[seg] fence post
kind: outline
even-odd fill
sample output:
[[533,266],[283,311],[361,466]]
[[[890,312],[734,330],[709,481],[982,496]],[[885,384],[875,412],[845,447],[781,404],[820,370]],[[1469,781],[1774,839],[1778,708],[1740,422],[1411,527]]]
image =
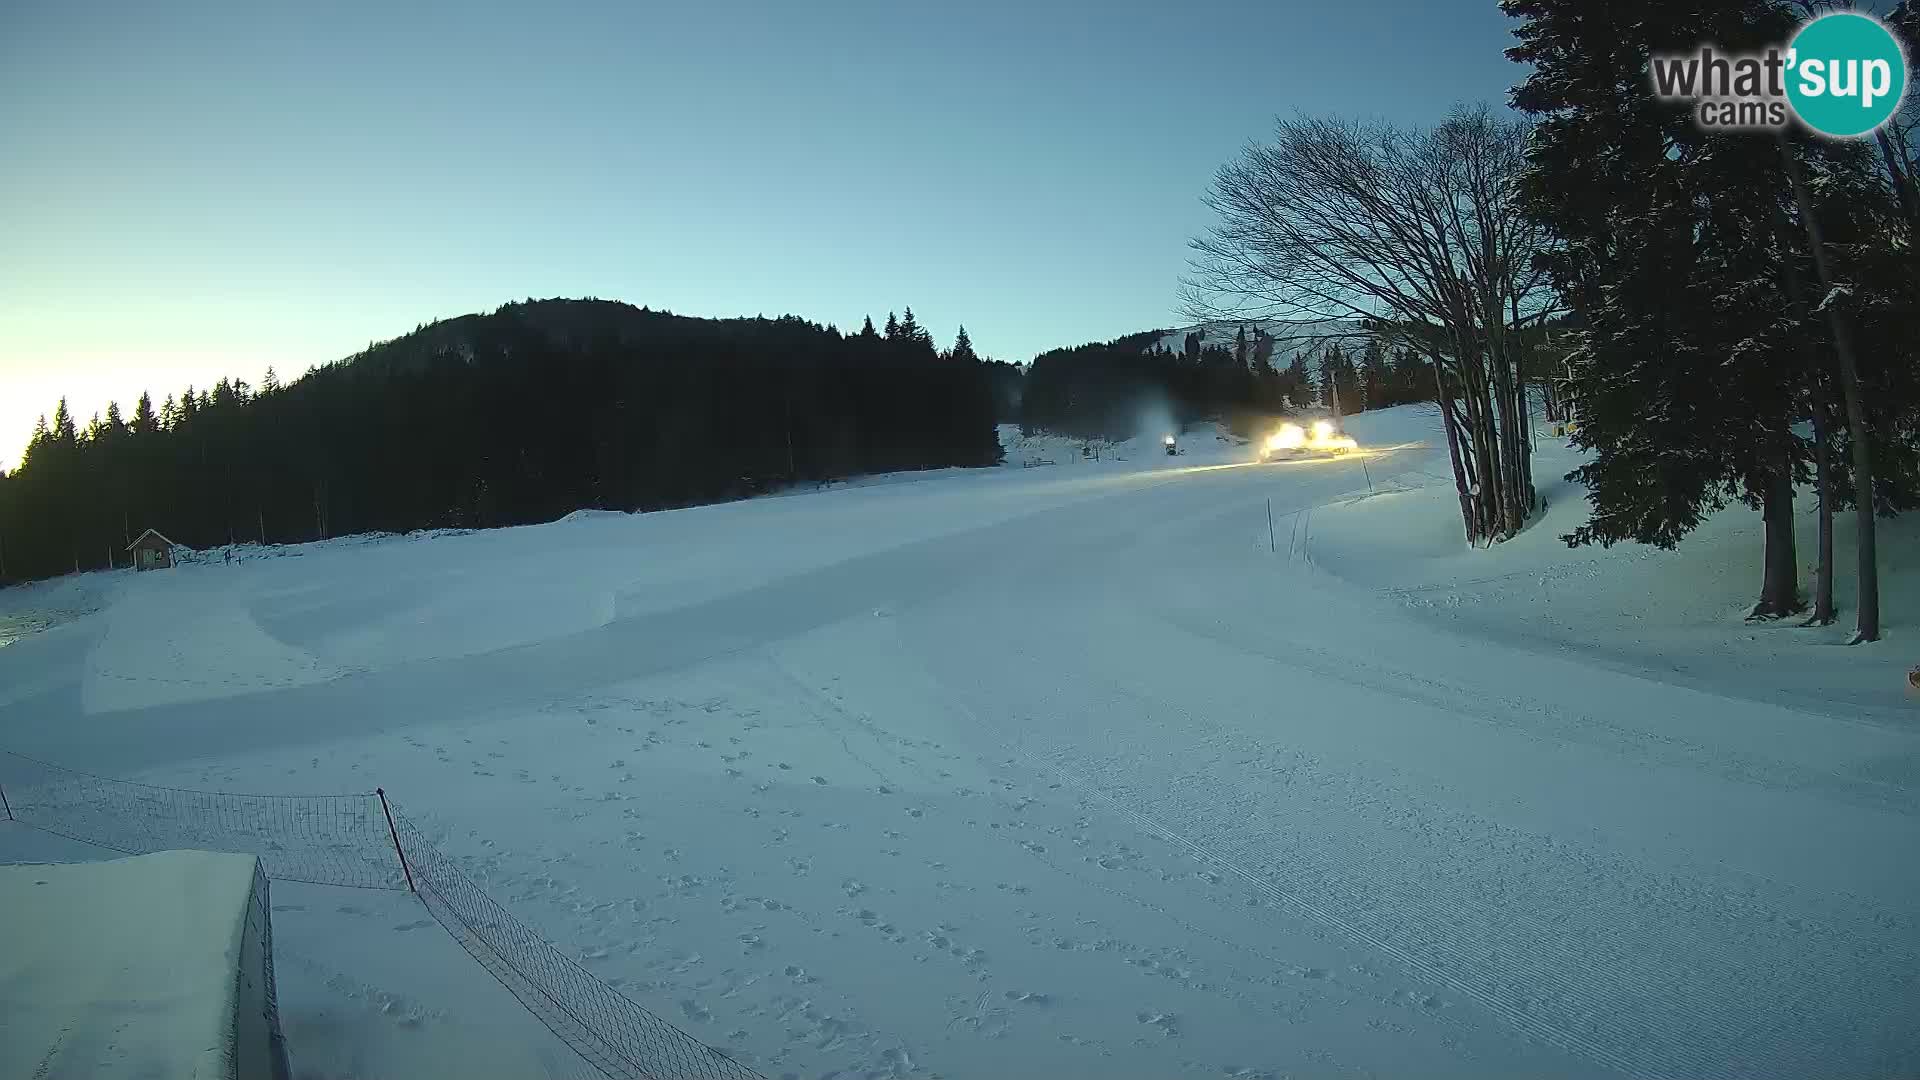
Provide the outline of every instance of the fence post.
[[3,787],[0,787],[0,808],[4,808],[8,822],[15,821],[10,805],[5,796]]
[[381,803],[386,820],[389,826],[390,834],[405,875],[408,886],[410,892],[417,892],[406,857],[400,843],[387,800],[383,788],[376,788],[376,793]]

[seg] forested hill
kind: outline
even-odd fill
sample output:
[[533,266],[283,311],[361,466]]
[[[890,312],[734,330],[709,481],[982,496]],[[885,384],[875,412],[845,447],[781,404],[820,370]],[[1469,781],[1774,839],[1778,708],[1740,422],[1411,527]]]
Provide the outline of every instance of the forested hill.
[[1107,342],[1051,350],[1036,357],[1022,381],[1019,419],[1024,428],[1058,431],[1084,437],[1127,438],[1155,426],[1179,427],[1207,417],[1223,420],[1236,430],[1249,432],[1271,418],[1307,408],[1329,408],[1337,401],[1342,414],[1430,399],[1432,382],[1419,355],[1403,347],[1389,348],[1384,339],[1351,322],[1245,323],[1140,332]]
[[594,300],[545,300],[437,322],[281,385],[232,383],[144,395],[125,415],[117,406],[88,424],[77,423],[62,403],[31,443],[19,471],[0,480],[0,579],[22,579],[125,562],[124,545],[148,526],[193,547],[238,540],[299,541],[363,531],[512,525],[553,519],[577,508],[651,509],[742,497],[787,483],[890,470],[997,462],[995,384],[1008,366],[981,362],[963,333],[952,349],[938,350],[911,315],[849,335],[796,317],[708,320]]

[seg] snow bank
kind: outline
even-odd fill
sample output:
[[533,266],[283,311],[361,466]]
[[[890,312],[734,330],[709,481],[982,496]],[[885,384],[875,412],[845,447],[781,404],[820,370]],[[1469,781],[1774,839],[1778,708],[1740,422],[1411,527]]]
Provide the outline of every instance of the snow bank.
[[[1822,628],[1801,626],[1798,619],[1753,624],[1744,620],[1759,591],[1764,536],[1758,514],[1738,505],[1712,515],[1672,552],[1638,544],[1569,548],[1561,538],[1587,521],[1586,490],[1564,478],[1586,455],[1541,432],[1535,450],[1536,487],[1547,506],[1521,534],[1486,551],[1464,544],[1456,492],[1445,457],[1314,511],[1310,528],[1310,557],[1319,568],[1396,600],[1421,615],[1531,649],[1574,653],[1679,683],[1843,713],[1867,707],[1903,719],[1909,712],[1902,673],[1914,659],[1898,643],[1920,605],[1920,520],[1905,518],[1882,522],[1883,642],[1854,648],[1841,647],[1851,631],[1854,582],[1851,571],[1852,517],[1844,514],[1836,523],[1838,625]],[[1444,446],[1437,411],[1430,406],[1408,406],[1350,417],[1346,425],[1366,446],[1411,440]],[[1815,566],[1815,502],[1803,491],[1795,507],[1802,591],[1811,592]]]
[[249,855],[175,851],[107,862],[68,865],[38,864],[0,868],[0,911],[6,912],[8,946],[0,954],[0,1076],[42,1078],[210,1078],[272,1076],[279,1032],[265,1004],[272,1000],[263,896],[255,896],[257,859]]
[[105,602],[117,575],[88,573],[23,584],[0,589],[0,649],[28,636],[82,617],[98,610]]

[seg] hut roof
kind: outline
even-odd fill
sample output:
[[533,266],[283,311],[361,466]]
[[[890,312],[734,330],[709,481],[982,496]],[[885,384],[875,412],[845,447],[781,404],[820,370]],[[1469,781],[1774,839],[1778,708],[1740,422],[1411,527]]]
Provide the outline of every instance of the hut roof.
[[161,545],[170,548],[177,546],[169,539],[154,529],[148,528],[128,545],[128,550],[141,546],[151,538],[159,541]]

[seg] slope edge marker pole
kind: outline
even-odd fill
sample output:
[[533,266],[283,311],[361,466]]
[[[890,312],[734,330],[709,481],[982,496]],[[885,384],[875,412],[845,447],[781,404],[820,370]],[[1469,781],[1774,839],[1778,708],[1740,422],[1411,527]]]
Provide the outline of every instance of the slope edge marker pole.
[[1277,543],[1275,539],[1271,503],[1270,496],[1266,501],[1267,516],[1270,544],[1270,553],[1277,553]]
[[383,788],[376,788],[376,793],[381,804],[390,831],[390,835],[400,861],[407,883],[410,892],[417,892],[406,857],[397,836],[397,832]]

